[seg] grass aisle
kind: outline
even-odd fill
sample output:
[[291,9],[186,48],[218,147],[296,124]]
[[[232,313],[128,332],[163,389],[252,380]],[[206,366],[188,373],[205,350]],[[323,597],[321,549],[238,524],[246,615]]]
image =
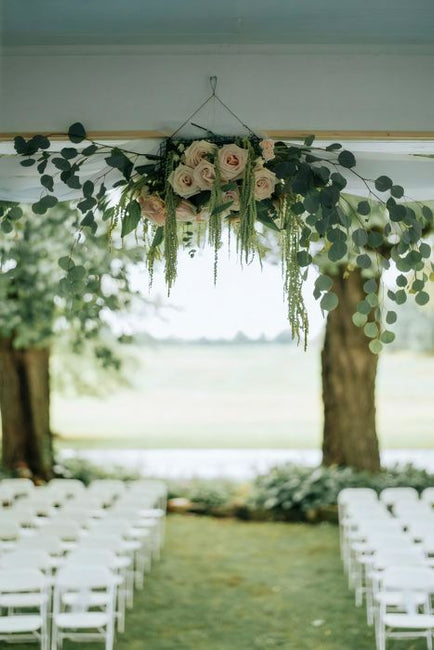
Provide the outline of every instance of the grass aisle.
[[154,570],[145,591],[137,596],[135,608],[127,618],[127,633],[118,639],[117,650],[248,650],[277,647],[296,650],[371,650],[375,647],[372,633],[365,625],[363,610],[356,610],[343,578],[338,553],[338,532],[336,527],[324,524],[319,526],[235,522],[231,520],[169,516],[167,542],[162,561]]

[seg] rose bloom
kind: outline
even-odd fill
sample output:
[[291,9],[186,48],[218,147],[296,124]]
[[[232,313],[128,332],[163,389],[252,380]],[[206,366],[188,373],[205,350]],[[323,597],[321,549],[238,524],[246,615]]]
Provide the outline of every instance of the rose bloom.
[[149,219],[158,225],[164,225],[166,216],[165,203],[159,196],[155,195],[145,196],[147,195],[143,195],[138,198],[138,202],[141,208],[142,216]]
[[240,207],[240,198],[238,190],[234,189],[235,190],[229,190],[224,193],[223,198],[223,203],[230,201],[234,201],[233,202],[229,209],[231,211],[239,211]]
[[189,201],[183,200],[179,203],[176,209],[176,220],[182,222],[197,221],[196,214],[196,210],[194,206]]
[[196,216],[196,221],[199,223],[209,220],[210,216],[210,211],[205,208],[204,207]]
[[275,187],[277,181],[277,177],[274,173],[262,166],[258,166],[254,171],[255,186],[254,197],[258,201],[271,197]]
[[213,153],[216,147],[215,145],[206,141],[203,140],[199,141],[195,141],[191,143],[184,153],[186,165],[193,168],[197,166],[205,156]]
[[169,177],[169,181],[172,186],[175,193],[184,198],[187,198],[197,193],[200,189],[193,177],[193,169],[183,164],[179,164]]
[[221,178],[226,181],[234,179],[241,176],[246,166],[248,155],[248,151],[234,144],[229,144],[223,146],[219,151],[218,158],[219,156],[219,163]]
[[193,172],[193,177],[194,181],[198,187],[202,190],[209,190],[211,189],[216,176],[215,168],[213,164],[208,161],[204,159],[196,166]]
[[271,160],[275,158],[274,147],[274,141],[270,139],[265,139],[267,140],[263,140],[259,143],[262,150],[262,154],[265,161],[267,161]]

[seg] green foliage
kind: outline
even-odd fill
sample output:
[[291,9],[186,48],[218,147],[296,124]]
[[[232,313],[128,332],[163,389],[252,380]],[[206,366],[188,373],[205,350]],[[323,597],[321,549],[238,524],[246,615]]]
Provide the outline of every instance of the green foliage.
[[180,496],[188,499],[193,503],[198,505],[202,514],[213,514],[213,511],[224,506],[231,506],[237,493],[237,484],[227,480],[194,480],[190,481],[178,482],[169,484],[169,499]]
[[14,205],[8,209],[7,220],[19,217],[13,232],[7,233],[0,239],[0,262],[2,270],[0,277],[0,336],[13,338],[14,345],[19,348],[51,346],[53,339],[68,331],[74,347],[78,352],[83,341],[97,340],[101,328],[107,329],[107,314],[127,310],[133,299],[128,270],[131,263],[137,259],[137,251],[128,246],[112,255],[107,247],[106,237],[102,234],[85,236],[82,230],[74,237],[74,232],[78,226],[78,213],[67,205],[62,205],[42,216],[24,211]]
[[358,471],[351,468],[324,467],[312,468],[289,463],[272,468],[268,473],[257,477],[251,484],[242,485],[220,480],[194,481],[172,484],[169,490],[169,497],[184,497],[203,506],[201,512],[213,515],[218,508],[226,510],[228,514],[234,514],[247,519],[273,518],[277,520],[299,520],[312,519],[313,513],[337,504],[337,498],[340,490],[349,487],[370,487],[379,492],[388,487],[413,487],[420,492],[434,484],[434,475],[410,465],[388,469],[376,474]]
[[120,466],[102,467],[94,464],[76,455],[75,457],[65,460],[60,463],[55,465],[54,470],[57,475],[66,478],[70,478],[77,479],[88,485],[91,481],[101,479],[117,479],[125,481],[131,481],[140,478],[139,473],[129,469]]
[[420,491],[434,484],[434,475],[410,465],[386,470],[376,474],[356,471],[351,468],[321,467],[314,469],[288,464],[273,468],[269,473],[256,478],[253,492],[250,498],[250,505],[254,508],[263,508],[270,511],[276,519],[292,519],[296,517],[305,518],[308,512],[324,507],[336,505],[339,491],[348,487],[369,487],[374,489],[378,492],[387,487],[399,487],[406,486],[413,487]]

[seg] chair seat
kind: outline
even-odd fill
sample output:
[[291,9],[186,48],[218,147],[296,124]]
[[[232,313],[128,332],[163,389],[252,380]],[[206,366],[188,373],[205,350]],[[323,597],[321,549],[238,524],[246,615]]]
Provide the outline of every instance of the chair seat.
[[434,628],[434,616],[422,614],[395,614],[386,614],[383,618],[384,624],[388,627],[406,629],[418,629],[422,630]]
[[44,596],[39,593],[11,593],[9,594],[4,594],[0,596],[0,607],[9,608],[14,608],[39,607],[43,604],[44,600]]
[[[377,593],[375,597],[376,603],[388,605],[386,606],[404,607],[406,602],[406,596],[403,592],[393,591],[382,591],[384,592]],[[426,602],[427,596],[422,593],[417,593],[413,592],[412,595],[412,600],[416,606],[422,605]]]
[[131,566],[132,562],[131,558],[126,556],[116,556],[113,561],[111,568],[115,570],[123,569],[127,568]]
[[[108,604],[109,600],[109,594],[101,592],[94,592],[86,595],[86,605],[88,608],[93,607],[102,607]],[[82,595],[78,593],[74,592],[68,592],[63,594],[62,598],[62,602],[69,607],[75,607],[80,605],[82,601]]]
[[124,540],[121,542],[121,546],[122,550],[129,551],[136,551],[140,549],[141,549],[142,544],[138,541],[130,540]]
[[42,618],[38,615],[15,615],[11,616],[0,617],[0,635],[3,634],[27,632],[35,632],[41,628],[42,624]]
[[109,622],[109,618],[107,614],[103,612],[79,612],[75,613],[62,613],[55,616],[55,625],[60,628],[77,629],[100,628],[104,626]]

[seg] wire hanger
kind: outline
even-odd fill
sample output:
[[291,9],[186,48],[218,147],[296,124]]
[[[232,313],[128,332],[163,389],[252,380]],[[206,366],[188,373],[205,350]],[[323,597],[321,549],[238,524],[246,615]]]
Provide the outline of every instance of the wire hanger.
[[211,93],[205,100],[169,137],[169,139],[173,139],[189,122],[194,127],[210,132],[206,129],[205,129],[199,125],[192,122],[191,121],[209,102],[213,100],[218,102],[228,113],[240,123],[243,128],[247,130],[252,137],[256,138],[258,137],[253,130],[240,119],[237,114],[232,111],[222,99],[218,96],[216,92],[218,81],[218,77],[214,75],[209,77],[209,81],[211,88]]

